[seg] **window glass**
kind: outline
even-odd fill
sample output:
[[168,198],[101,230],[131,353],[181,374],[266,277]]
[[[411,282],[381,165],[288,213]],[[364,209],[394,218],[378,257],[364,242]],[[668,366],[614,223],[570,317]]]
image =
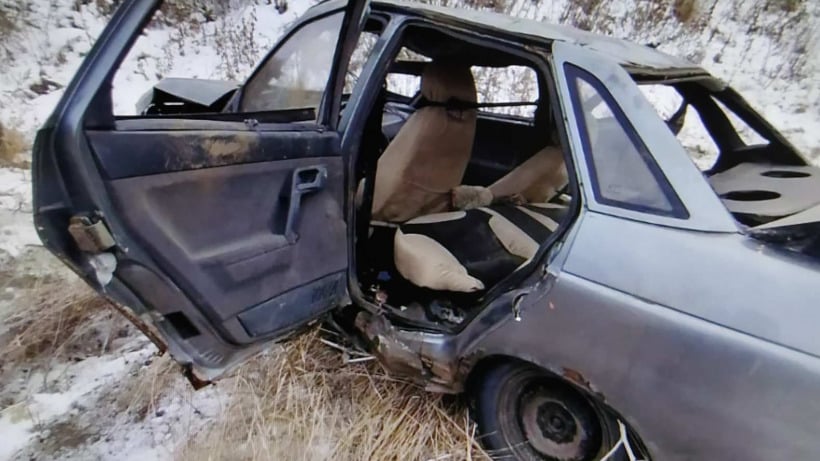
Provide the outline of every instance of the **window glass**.
[[[536,103],[539,97],[537,79],[535,71],[529,67],[521,66],[489,67],[473,66],[471,69],[476,82],[478,103],[532,102]],[[481,112],[519,116],[533,119],[536,105],[490,107],[479,108]]]
[[247,85],[242,98],[241,112],[255,112],[294,109],[314,109],[318,115],[318,109],[332,69],[334,55],[343,17],[341,12],[309,23],[298,30],[265,62],[263,66]]
[[[694,163],[703,171],[710,169],[716,162],[719,151],[717,145],[705,127],[698,112],[691,106],[687,106],[683,124],[676,135],[678,140],[690,156]],[[659,84],[646,84],[638,86],[646,98],[653,106],[664,121],[669,121],[680,108],[684,101],[680,94],[672,86]]]
[[633,128],[602,84],[587,74],[570,66],[569,72],[576,116],[578,121],[585,153],[590,169],[595,197],[601,203],[640,211],[672,216],[685,217],[686,213],[667,181]]

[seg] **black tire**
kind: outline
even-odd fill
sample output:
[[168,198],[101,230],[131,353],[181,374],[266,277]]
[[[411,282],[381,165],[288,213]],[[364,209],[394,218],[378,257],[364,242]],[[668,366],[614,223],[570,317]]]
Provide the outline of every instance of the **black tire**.
[[471,401],[480,436],[480,442],[494,459],[501,460],[542,461],[592,461],[600,459],[618,440],[617,423],[608,413],[571,385],[533,366],[513,362],[499,365],[488,370],[470,389]]

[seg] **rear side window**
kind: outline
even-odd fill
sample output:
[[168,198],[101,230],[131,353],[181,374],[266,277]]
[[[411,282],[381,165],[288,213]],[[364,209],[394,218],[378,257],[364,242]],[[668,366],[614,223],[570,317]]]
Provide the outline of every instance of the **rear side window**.
[[539,99],[539,90],[535,71],[528,67],[514,65],[503,67],[492,67],[472,66],[471,70],[475,79],[477,90],[477,100],[478,104],[487,103],[495,104],[512,103],[508,106],[482,107],[479,111],[488,113],[517,116],[532,119]]
[[591,75],[575,66],[565,65],[573,106],[579,129],[585,157],[590,169],[594,194],[597,201],[604,204],[637,211],[679,218],[688,218],[688,213],[632,125],[601,82]]

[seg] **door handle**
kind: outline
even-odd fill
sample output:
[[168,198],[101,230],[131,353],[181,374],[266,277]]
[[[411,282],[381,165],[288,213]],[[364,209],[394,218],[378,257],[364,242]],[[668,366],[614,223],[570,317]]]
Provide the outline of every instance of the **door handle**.
[[298,224],[302,196],[308,194],[314,193],[323,189],[326,183],[328,174],[325,165],[314,165],[295,169],[292,174],[290,180],[290,188],[286,187],[284,191],[289,199],[284,234],[287,241],[291,244],[295,243],[298,239],[296,228]]

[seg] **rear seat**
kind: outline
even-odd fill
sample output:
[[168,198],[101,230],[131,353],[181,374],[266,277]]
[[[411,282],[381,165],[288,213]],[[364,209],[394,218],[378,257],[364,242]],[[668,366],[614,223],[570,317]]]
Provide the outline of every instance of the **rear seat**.
[[432,214],[413,219],[399,226],[394,237],[394,259],[396,267],[402,276],[417,286],[437,290],[460,292],[476,292],[491,286],[527,263],[533,258],[539,247],[556,229],[568,211],[568,206],[552,203],[532,203],[524,205],[501,204],[467,210]]

